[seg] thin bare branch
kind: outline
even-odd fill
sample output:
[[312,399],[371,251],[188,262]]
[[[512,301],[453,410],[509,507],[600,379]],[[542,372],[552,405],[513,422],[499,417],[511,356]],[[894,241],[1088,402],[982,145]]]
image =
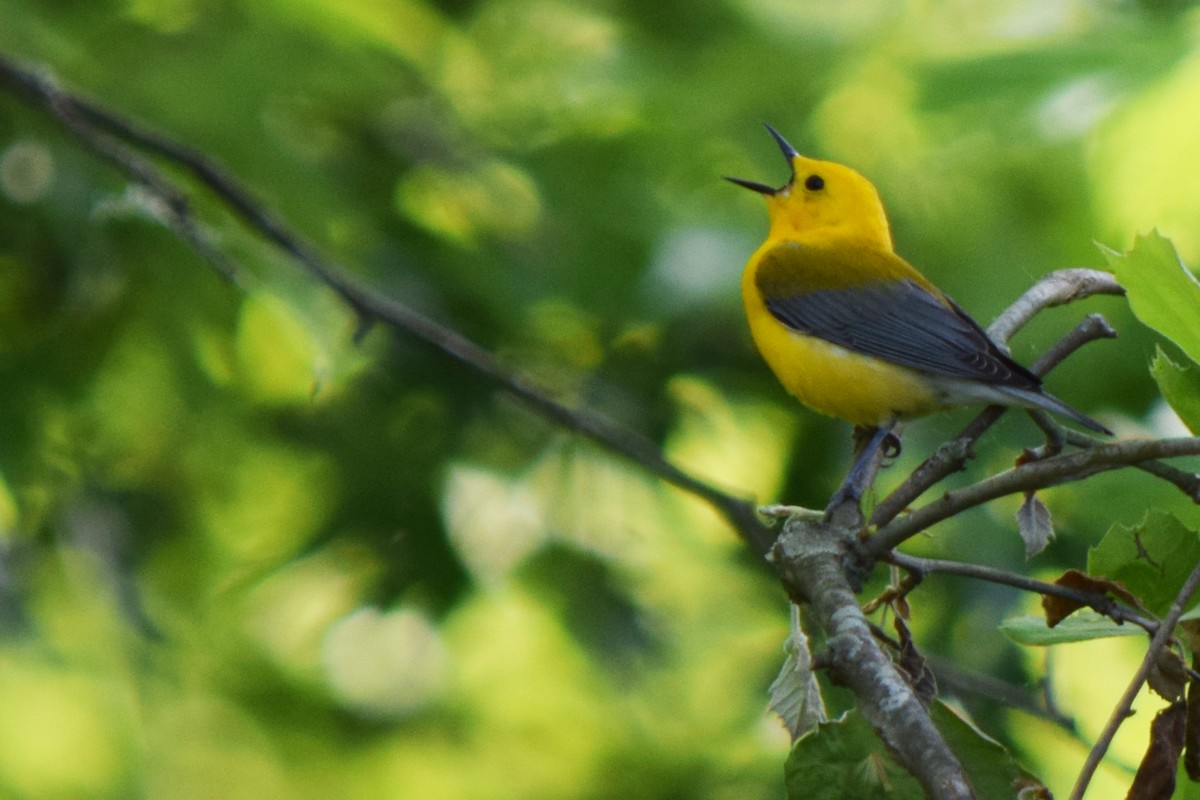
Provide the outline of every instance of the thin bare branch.
[[1093,448],[1061,455],[1022,465],[982,480],[975,484],[953,491],[905,516],[896,518],[879,529],[864,542],[861,549],[868,563],[883,557],[903,541],[935,524],[964,510],[1003,496],[1080,480],[1101,472],[1162,458],[1200,455],[1200,436],[1158,440],[1133,440],[1097,445]]
[[43,73],[16,69],[0,57],[0,81],[7,81],[38,101],[86,147],[146,188],[143,206],[154,217],[172,230],[186,242],[222,277],[232,282],[238,282],[239,270],[234,261],[216,246],[209,232],[191,216],[186,196],[141,154],[123,145],[116,139],[96,130],[79,115],[77,106],[70,95],[62,91],[51,77]]
[[1020,574],[969,563],[917,557],[893,551],[883,559],[887,562],[922,575],[936,573],[961,576],[1007,586],[1044,595],[1068,599],[1089,607],[1118,623],[1128,622],[1138,626],[1150,633],[1157,631],[1159,622],[1122,605],[1107,595],[1095,592],[1090,592],[1034,579]]
[[1057,342],[1031,365],[1030,370],[1040,377],[1046,375],[1063,360],[1085,344],[1101,339],[1111,339],[1116,337],[1117,333],[1102,315],[1093,313],[1085,316],[1070,332]]
[[[1161,461],[1149,461],[1133,465],[1138,469],[1161,479],[1175,486],[1190,500],[1194,503],[1200,503],[1200,474],[1180,469]],[[1067,443],[1080,448],[1090,448],[1095,446],[1100,442],[1092,436],[1070,429],[1065,429]]]
[[1111,273],[1083,268],[1060,269],[1043,277],[995,319],[987,329],[990,336],[998,342],[1005,343],[1035,315],[1046,308],[1066,304],[1097,294],[1124,295],[1125,290]]

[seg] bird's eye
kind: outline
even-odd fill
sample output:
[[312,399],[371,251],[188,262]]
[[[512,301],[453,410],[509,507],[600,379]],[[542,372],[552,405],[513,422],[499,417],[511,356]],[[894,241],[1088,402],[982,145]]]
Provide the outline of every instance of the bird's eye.
[[818,175],[813,174],[807,177],[804,183],[805,188],[811,191],[817,191],[823,189],[825,185],[824,179]]

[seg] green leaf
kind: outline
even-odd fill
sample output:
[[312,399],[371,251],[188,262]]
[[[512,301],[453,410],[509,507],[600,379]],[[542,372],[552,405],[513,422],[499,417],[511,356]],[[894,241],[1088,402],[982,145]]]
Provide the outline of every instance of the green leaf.
[[785,765],[787,796],[790,800],[840,800],[853,797],[862,800],[921,800],[924,795],[917,781],[893,758],[864,717],[855,710],[834,721],[823,723],[797,741]]
[[1171,241],[1156,232],[1136,237],[1133,248],[1122,255],[1107,248],[1101,248],[1114,274],[1127,291],[1131,308],[1141,322],[1174,342],[1194,361],[1200,362],[1200,283],[1183,263]]
[[1181,365],[1172,360],[1160,347],[1157,351],[1151,367],[1151,373],[1168,403],[1192,433],[1196,434],[1200,429],[1200,369],[1194,361]]
[[1015,617],[1004,620],[1000,626],[1001,632],[1017,644],[1029,646],[1045,646],[1117,636],[1138,635],[1142,629],[1128,625],[1119,625],[1098,613],[1084,609],[1076,612],[1051,629],[1043,616],[1034,615]]
[[[1039,782],[1027,771],[1018,764],[1007,749],[983,733],[970,722],[945,703],[938,701],[931,705],[930,712],[932,719],[966,770],[977,797],[984,798],[1016,797],[1021,789],[1031,789],[1041,786]],[[1030,796],[1044,796],[1031,791]]]
[[1089,550],[1087,572],[1119,581],[1138,597],[1150,612],[1161,615],[1168,609],[1190,572],[1200,560],[1200,538],[1171,514],[1151,510],[1141,524],[1131,528],[1115,524],[1097,545]]
[[[817,729],[802,737],[795,745],[785,767],[788,800],[884,800],[918,800],[924,796],[918,783],[893,757],[861,714],[853,710],[834,721],[820,724]],[[930,708],[931,718],[965,769],[978,797],[1014,797],[1013,785],[1037,786],[1036,780],[1016,763],[1006,749],[985,735],[943,703],[936,700]]]

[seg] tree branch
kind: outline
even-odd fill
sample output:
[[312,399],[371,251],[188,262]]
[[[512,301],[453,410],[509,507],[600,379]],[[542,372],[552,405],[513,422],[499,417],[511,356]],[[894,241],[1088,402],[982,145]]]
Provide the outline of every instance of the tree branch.
[[934,725],[909,683],[875,642],[869,624],[848,581],[843,563],[847,548],[855,536],[849,529],[824,522],[820,513],[791,516],[771,552],[771,558],[792,595],[809,603],[817,622],[827,634],[828,653],[824,657],[838,679],[853,691],[860,711],[899,760],[920,783],[928,796],[937,800],[964,800],[975,797],[962,767]]
[[883,560],[919,575],[937,573],[961,576],[1012,587],[1042,595],[1058,597],[1074,601],[1089,607],[1118,623],[1130,622],[1152,634],[1160,627],[1158,622],[1122,605],[1107,595],[1038,580],[1022,575],[977,564],[912,556],[892,550]]
[[1005,343],[1034,316],[1044,309],[1080,300],[1095,294],[1124,295],[1125,290],[1111,273],[1085,268],[1061,269],[1047,274],[996,318],[987,329],[990,336],[999,343]]
[[[1186,471],[1160,461],[1148,461],[1133,465],[1138,469],[1161,479],[1175,486],[1192,502],[1200,504],[1200,474]],[[1065,435],[1067,443],[1080,448],[1090,448],[1098,445],[1098,440],[1090,436],[1071,429],[1065,429]]]
[[982,480],[970,486],[950,492],[904,517],[895,519],[879,529],[864,542],[861,549],[868,562],[882,558],[903,541],[935,524],[964,510],[1006,495],[1035,490],[1083,479],[1097,473],[1161,458],[1200,455],[1200,436],[1157,440],[1131,440],[1107,444],[1022,465]]
[[40,103],[88,148],[146,188],[146,192],[140,197],[141,207],[172,230],[186,242],[225,279],[236,282],[239,272],[234,262],[213,243],[211,235],[192,217],[186,196],[139,153],[123,146],[119,141],[93,129],[81,115],[78,107],[71,96],[61,91],[48,75],[29,70],[20,70],[0,56],[0,81],[9,83]]

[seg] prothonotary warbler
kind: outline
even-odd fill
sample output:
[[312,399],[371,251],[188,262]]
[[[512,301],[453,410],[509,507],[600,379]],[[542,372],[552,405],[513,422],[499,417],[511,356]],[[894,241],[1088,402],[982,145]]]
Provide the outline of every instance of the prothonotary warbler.
[[792,178],[781,188],[738,178],[727,179],[765,196],[771,226],[765,241],[749,259],[740,284],[751,333],[758,350],[788,392],[813,409],[876,431],[875,448],[896,422],[960,405],[993,404],[1040,409],[1060,414],[1098,432],[1110,433],[1103,425],[1043,391],[1040,379],[1010,358],[965,311],[894,251],[888,221],[876,188],[859,173],[843,165],[802,156],[768,124],[792,171]]

